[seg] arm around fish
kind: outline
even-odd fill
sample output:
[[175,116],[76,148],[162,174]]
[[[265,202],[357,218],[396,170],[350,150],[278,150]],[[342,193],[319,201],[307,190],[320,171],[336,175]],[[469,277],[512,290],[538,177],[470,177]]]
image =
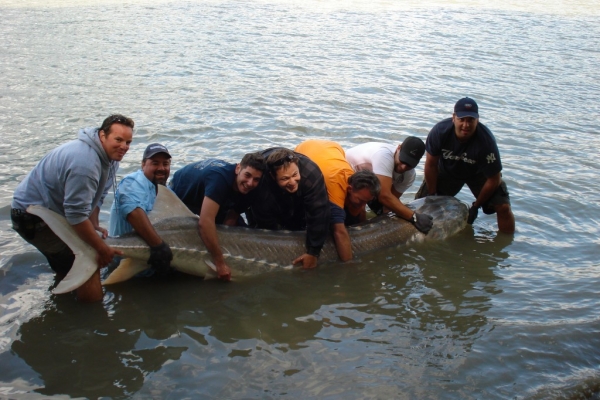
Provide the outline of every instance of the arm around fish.
[[199,234],[205,246],[210,254],[217,269],[218,278],[225,281],[230,281],[231,277],[231,270],[225,261],[222,250],[219,244],[215,220],[220,207],[220,205],[210,198],[205,196],[202,205],[198,222],[198,228]]

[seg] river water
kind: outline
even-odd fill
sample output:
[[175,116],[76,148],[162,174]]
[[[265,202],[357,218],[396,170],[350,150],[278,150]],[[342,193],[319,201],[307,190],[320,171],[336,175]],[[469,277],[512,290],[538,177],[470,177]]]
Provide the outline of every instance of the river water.
[[[471,1],[226,1],[164,2],[141,0],[132,2],[0,0],[0,159],[5,173],[0,178],[0,398],[39,398],[51,397],[124,398],[521,399],[598,398],[600,391],[600,356],[599,167],[594,155],[599,147],[600,103],[600,8],[595,1],[557,0],[523,2]],[[280,271],[226,283],[179,277],[165,282],[137,279],[107,289],[102,304],[81,305],[70,295],[50,295],[53,275],[44,258],[9,228],[10,201],[18,181],[52,148],[74,138],[78,127],[99,125],[104,117],[118,111],[136,120],[134,143],[119,172],[120,177],[137,169],[146,144],[159,140],[174,154],[172,173],[185,164],[213,156],[237,162],[244,153],[276,145],[292,147],[307,138],[332,139],[347,147],[370,140],[397,143],[410,134],[424,138],[435,123],[451,114],[454,102],[467,94],[479,101],[481,120],[496,134],[518,228],[514,236],[498,234],[495,217],[481,215],[473,225],[446,241],[381,251],[346,265],[324,265],[313,271]],[[109,196],[101,215],[104,226],[108,223]],[[409,202],[417,185],[402,197]],[[457,197],[472,201],[465,190]]]

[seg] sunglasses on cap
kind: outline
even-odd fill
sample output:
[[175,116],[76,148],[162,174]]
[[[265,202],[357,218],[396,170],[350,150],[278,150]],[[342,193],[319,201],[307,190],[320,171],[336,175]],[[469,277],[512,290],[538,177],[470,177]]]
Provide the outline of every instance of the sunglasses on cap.
[[107,124],[111,125],[115,123],[119,123],[127,126],[132,125],[132,123],[133,121],[129,118],[119,115],[116,115],[108,119]]
[[107,118],[103,123],[100,129],[104,131],[108,131],[113,124],[118,123],[132,128],[133,130],[134,125],[134,121],[131,119],[122,115],[116,114]]
[[268,165],[270,169],[274,169],[275,168],[283,165],[287,162],[290,163],[296,161],[297,163],[298,159],[298,158],[293,155],[290,154],[276,161],[269,163]]

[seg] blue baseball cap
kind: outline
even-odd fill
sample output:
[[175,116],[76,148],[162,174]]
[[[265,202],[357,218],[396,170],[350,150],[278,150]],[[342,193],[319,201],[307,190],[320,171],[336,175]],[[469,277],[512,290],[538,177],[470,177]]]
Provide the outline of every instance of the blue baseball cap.
[[149,145],[148,145],[143,155],[143,160],[150,158],[159,153],[164,153],[169,157],[167,158],[172,158],[167,148],[161,144],[159,143],[154,143]]
[[458,118],[470,117],[479,119],[478,106],[474,99],[467,97],[461,99],[455,104],[454,108],[454,112]]

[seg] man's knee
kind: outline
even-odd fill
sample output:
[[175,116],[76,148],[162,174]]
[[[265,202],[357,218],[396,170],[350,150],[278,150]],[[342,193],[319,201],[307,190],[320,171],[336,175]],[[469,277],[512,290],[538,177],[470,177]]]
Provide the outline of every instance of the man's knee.
[[515,222],[514,215],[512,212],[510,204],[503,204],[496,206],[497,219],[499,230],[504,233],[510,234],[514,233],[515,229]]
[[498,220],[514,220],[514,217],[510,204],[501,204],[496,206],[495,207],[496,212]]
[[511,215],[512,213],[510,204],[506,203],[503,204],[495,205],[494,210],[499,217],[506,217]]

